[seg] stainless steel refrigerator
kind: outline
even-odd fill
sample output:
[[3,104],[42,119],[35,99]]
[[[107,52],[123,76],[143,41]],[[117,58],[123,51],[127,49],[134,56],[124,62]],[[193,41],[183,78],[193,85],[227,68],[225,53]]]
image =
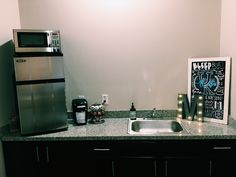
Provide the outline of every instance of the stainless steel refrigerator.
[[22,135],[39,133],[59,130],[67,128],[67,115],[65,103],[65,82],[63,60],[63,56],[14,56],[15,81],[20,125],[20,130]]

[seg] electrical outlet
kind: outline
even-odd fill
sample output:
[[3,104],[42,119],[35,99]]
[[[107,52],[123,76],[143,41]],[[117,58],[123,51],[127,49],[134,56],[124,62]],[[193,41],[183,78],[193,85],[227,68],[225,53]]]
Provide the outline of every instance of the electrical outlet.
[[107,104],[108,104],[108,94],[102,94],[102,103]]

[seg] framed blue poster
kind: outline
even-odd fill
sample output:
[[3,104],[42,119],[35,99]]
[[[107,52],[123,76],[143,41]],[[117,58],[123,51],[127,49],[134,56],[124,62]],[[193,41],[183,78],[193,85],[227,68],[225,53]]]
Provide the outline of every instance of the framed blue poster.
[[231,57],[213,57],[211,58],[189,58],[188,63],[188,96],[191,102],[195,94],[199,94],[203,95],[204,99],[204,112],[203,114],[204,120],[224,124],[228,124],[229,100],[230,75],[230,71]]

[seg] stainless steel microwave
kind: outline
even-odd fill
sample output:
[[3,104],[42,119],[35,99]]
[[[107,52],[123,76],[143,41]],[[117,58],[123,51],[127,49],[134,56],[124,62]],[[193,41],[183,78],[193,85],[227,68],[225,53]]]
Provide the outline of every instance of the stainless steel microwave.
[[60,31],[58,30],[47,30],[27,29],[13,29],[13,37],[15,48],[15,52],[19,53],[24,52],[39,52],[56,53],[60,53],[61,51]]

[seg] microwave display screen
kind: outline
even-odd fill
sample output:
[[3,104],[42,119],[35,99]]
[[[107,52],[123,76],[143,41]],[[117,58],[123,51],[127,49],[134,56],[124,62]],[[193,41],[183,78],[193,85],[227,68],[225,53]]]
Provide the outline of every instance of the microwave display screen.
[[48,33],[44,33],[42,32],[43,33],[37,32],[38,33],[31,32],[33,33],[25,32],[20,32],[16,35],[18,35],[18,43],[19,47],[48,47],[47,34]]

